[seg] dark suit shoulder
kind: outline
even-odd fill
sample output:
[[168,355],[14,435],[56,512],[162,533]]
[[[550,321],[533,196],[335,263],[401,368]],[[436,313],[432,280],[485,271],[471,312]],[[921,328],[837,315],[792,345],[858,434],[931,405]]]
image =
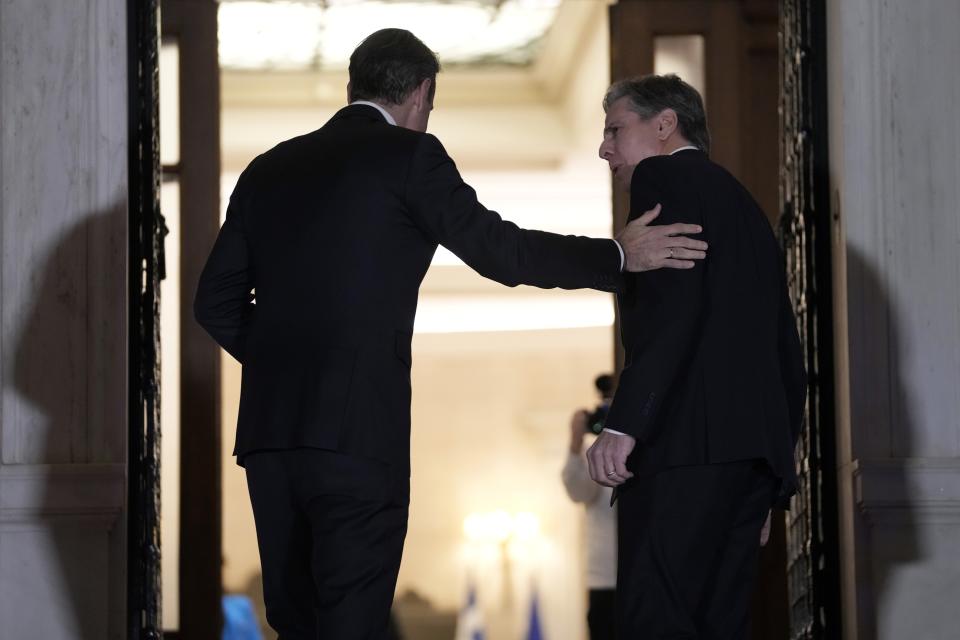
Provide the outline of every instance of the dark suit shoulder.
[[[699,202],[695,200],[701,183],[697,176],[702,173],[702,167],[706,158],[701,152],[690,153],[697,156],[692,165],[689,158],[680,158],[680,154],[672,155],[652,156],[638,163],[633,174],[631,184],[631,218],[635,217],[659,204],[663,206],[662,212],[654,224],[668,224],[676,222],[701,223]],[[691,206],[696,202],[697,206]]]
[[410,133],[414,134],[407,142],[411,147],[411,152],[419,159],[435,157],[445,161],[452,160],[441,141],[434,134],[415,132],[411,131]]
[[283,185],[299,178],[308,178],[322,174],[331,179],[349,172],[353,175],[368,180],[375,176],[405,176],[414,153],[425,134],[387,123],[374,109],[362,106],[352,106],[341,111],[372,111],[377,117],[347,117],[337,114],[317,130],[285,140],[259,156],[247,169],[247,181],[265,185]]
[[669,155],[662,155],[652,156],[641,161],[636,167],[635,174],[651,179],[682,175],[687,176],[709,172],[715,167],[720,168],[711,161],[707,155],[698,150],[685,150]]
[[766,221],[765,216],[753,197],[737,178],[721,165],[714,162],[702,151],[686,150],[670,155],[647,158],[637,165],[632,187],[652,189],[667,197],[696,197],[704,208],[704,215],[720,222],[729,219],[728,211],[735,211],[741,213],[758,214]]
[[345,133],[367,139],[374,139],[385,145],[400,145],[413,146],[426,134],[388,123],[376,109],[367,105],[350,105],[345,107],[332,117],[317,133],[333,136]]
[[704,192],[710,199],[711,203],[716,200],[715,206],[710,208],[725,215],[717,216],[721,221],[734,219],[736,217],[744,217],[758,224],[766,231],[772,232],[768,218],[750,191],[725,167],[704,156],[700,165],[691,163],[688,170],[696,173]]
[[635,171],[646,172],[655,172],[660,171],[676,162],[674,156],[666,155],[655,155],[644,159],[637,166]]
[[706,154],[700,151],[686,150],[674,154],[670,156],[661,156],[666,161],[661,164],[664,168],[680,176],[686,181],[691,181],[696,184],[713,188],[724,187],[734,187],[738,190],[746,193],[745,187],[726,168],[710,159]]

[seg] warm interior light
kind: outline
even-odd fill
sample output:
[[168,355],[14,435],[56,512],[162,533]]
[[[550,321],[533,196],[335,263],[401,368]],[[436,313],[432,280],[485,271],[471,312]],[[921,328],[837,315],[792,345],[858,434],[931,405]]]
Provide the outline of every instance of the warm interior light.
[[705,37],[697,34],[684,35],[658,36],[654,38],[654,73],[661,75],[673,73],[698,90],[704,100],[706,99],[705,88]]
[[609,295],[598,293],[565,293],[555,296],[510,294],[502,295],[436,295],[422,298],[418,306],[415,324],[415,333],[422,334],[550,330],[555,329],[573,329],[612,326],[614,321],[613,303]]
[[437,53],[444,64],[496,63],[521,65],[532,63],[537,43],[553,22],[560,0],[404,0],[389,2],[382,0],[327,0],[326,4],[314,2],[226,0],[219,4],[220,61],[223,67],[242,69],[341,69],[347,66],[350,53],[369,34],[381,28],[392,27],[409,29]]
[[313,66],[317,57],[317,46],[322,36],[324,11],[317,3],[295,2],[271,2],[241,1],[220,3],[218,14],[219,55],[222,66],[243,69],[297,69]]
[[539,535],[539,520],[535,514],[528,512],[522,512],[512,515],[502,509],[487,513],[473,513],[467,516],[464,521],[464,533],[469,541],[475,543],[503,543],[513,540],[523,541],[527,542],[536,539]]
[[514,518],[513,523],[514,537],[521,541],[530,541],[538,537],[539,533],[539,520],[535,514],[528,512],[520,512]]
[[464,533],[468,540],[472,542],[478,542],[482,540],[484,536],[484,530],[483,515],[474,513],[467,516],[464,521]]

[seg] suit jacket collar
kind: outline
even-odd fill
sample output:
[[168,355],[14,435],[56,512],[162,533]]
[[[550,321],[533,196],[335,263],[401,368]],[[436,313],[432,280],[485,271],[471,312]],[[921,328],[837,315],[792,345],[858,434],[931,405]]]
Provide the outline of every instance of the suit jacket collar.
[[345,118],[353,119],[356,118],[379,122],[385,124],[389,124],[380,112],[374,107],[368,105],[358,104],[353,104],[342,108],[331,118],[331,122],[337,120]]

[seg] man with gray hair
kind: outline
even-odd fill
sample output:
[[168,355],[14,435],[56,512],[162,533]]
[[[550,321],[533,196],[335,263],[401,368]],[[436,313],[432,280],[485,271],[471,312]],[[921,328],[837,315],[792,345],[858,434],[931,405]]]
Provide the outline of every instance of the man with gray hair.
[[806,389],[802,352],[788,295],[781,251],[766,217],[742,184],[709,159],[709,135],[702,101],[696,90],[675,76],[652,75],[614,83],[603,100],[607,119],[599,156],[607,161],[619,187],[630,190],[631,218],[655,205],[663,205],[659,222],[668,223],[679,216],[701,225],[712,251],[689,271],[666,270],[625,275],[626,284],[618,295],[626,363],[602,433],[587,453],[592,478],[602,485],[616,487],[613,500],[619,500],[617,613],[619,638],[737,640],[749,637],[749,608],[759,547],[765,539],[771,506],[786,507],[796,487],[793,453],[800,429]]

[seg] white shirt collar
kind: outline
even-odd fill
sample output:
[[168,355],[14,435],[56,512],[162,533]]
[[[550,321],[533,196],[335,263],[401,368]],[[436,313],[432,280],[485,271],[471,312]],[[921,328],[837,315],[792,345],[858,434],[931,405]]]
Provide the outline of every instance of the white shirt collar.
[[686,145],[688,146],[681,147],[673,151],[668,155],[672,155],[678,152],[686,150],[699,150],[699,148],[695,146],[691,145]]
[[350,103],[350,106],[355,105],[367,105],[376,108],[384,117],[390,125],[396,126],[397,124],[393,116],[379,104],[370,101],[362,100],[358,100]]

